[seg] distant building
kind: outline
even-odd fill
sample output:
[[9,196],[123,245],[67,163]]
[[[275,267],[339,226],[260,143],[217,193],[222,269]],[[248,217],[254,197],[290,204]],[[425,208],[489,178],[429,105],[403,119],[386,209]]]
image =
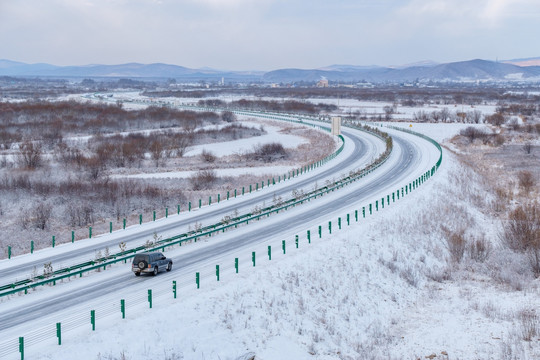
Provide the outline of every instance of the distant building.
[[327,79],[321,79],[317,84],[316,86],[319,87],[328,87],[329,84]]

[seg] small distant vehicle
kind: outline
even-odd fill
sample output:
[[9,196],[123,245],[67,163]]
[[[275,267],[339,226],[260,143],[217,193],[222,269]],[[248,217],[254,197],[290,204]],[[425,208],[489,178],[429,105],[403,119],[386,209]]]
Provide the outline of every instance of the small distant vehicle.
[[167,258],[160,252],[156,252],[154,253],[143,253],[135,255],[133,259],[132,266],[132,270],[136,276],[140,276],[142,272],[143,273],[149,273],[155,276],[161,271],[165,270],[171,272],[173,263],[171,259]]

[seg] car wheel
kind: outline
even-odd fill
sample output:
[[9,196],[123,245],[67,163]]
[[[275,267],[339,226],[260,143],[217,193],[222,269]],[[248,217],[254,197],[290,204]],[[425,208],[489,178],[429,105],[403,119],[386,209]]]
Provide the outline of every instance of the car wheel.
[[147,262],[143,260],[144,261],[140,261],[138,264],[138,268],[142,270],[146,268],[147,266]]
[[140,276],[140,272],[135,272],[135,276]]
[[156,276],[158,273],[158,267],[156,267],[158,266],[154,267],[153,275]]
[[172,263],[168,263],[168,265],[166,269],[167,271],[171,271],[172,269]]

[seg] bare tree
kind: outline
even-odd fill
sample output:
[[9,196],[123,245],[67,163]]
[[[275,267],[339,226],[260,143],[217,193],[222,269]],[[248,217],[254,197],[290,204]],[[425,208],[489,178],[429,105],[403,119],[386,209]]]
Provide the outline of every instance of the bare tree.
[[237,120],[236,116],[233,112],[229,111],[223,111],[221,115],[222,120],[229,123],[234,122]]
[[33,218],[32,216],[34,226],[39,229],[43,230],[47,227],[51,214],[52,206],[46,203],[40,202],[34,209],[32,212]]
[[160,140],[156,140],[151,143],[150,147],[150,151],[152,159],[155,160],[156,167],[159,167],[159,164],[160,160],[163,156],[164,147]]
[[448,108],[444,107],[440,112],[440,120],[445,123],[449,121],[451,117],[451,114]]
[[26,141],[20,145],[19,150],[19,163],[24,167],[30,169],[36,169],[42,165],[42,149],[40,144],[31,142],[32,141]]
[[526,154],[531,154],[532,149],[532,145],[531,142],[526,142],[523,146],[523,150],[524,150]]
[[392,116],[394,113],[394,108],[391,106],[387,106],[389,105],[385,106],[384,105],[383,109],[385,113],[385,119],[386,121],[390,121],[392,120]]
[[488,123],[496,126],[500,126],[504,124],[506,120],[503,114],[497,112],[491,115],[487,116],[486,117],[486,122],[488,122]]
[[473,110],[475,111],[470,111],[466,113],[466,118],[468,123],[478,124],[481,123],[482,119],[482,112],[479,110]]

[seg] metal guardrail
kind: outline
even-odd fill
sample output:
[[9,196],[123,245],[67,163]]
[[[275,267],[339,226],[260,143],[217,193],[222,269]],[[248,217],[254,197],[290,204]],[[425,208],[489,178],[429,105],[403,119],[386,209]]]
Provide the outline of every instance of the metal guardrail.
[[[273,213],[288,209],[289,207],[301,204],[305,201],[325,194],[350,183],[370,173],[382,165],[386,161],[390,154],[391,148],[386,150],[384,158],[376,160],[377,164],[372,164],[355,174],[336,181],[333,185],[322,187],[304,195],[301,200],[295,199],[290,199],[284,202],[282,206],[273,205],[262,209],[260,214],[256,214],[248,213],[230,220],[231,224],[226,225],[216,224],[207,226],[202,228],[198,231],[193,231],[158,241],[159,246],[150,247],[142,246],[122,252],[65,268],[47,274],[37,276],[33,279],[27,279],[11,284],[5,285],[0,288],[0,297],[6,296],[24,291],[26,293],[33,288],[51,283],[55,284],[56,281],[78,275],[82,277],[83,273],[92,271],[122,261],[126,262],[138,252],[145,251],[155,251],[184,242],[194,240],[200,237],[211,235],[216,232],[223,231],[233,226],[237,226],[253,220],[259,220],[261,216],[268,216]],[[336,156],[343,150],[345,142],[343,136],[339,135],[343,143],[338,150],[327,158],[332,159]],[[380,138],[385,139],[382,135],[377,132],[371,131],[367,128],[355,128],[371,133]],[[300,169],[301,173],[310,167]]]

